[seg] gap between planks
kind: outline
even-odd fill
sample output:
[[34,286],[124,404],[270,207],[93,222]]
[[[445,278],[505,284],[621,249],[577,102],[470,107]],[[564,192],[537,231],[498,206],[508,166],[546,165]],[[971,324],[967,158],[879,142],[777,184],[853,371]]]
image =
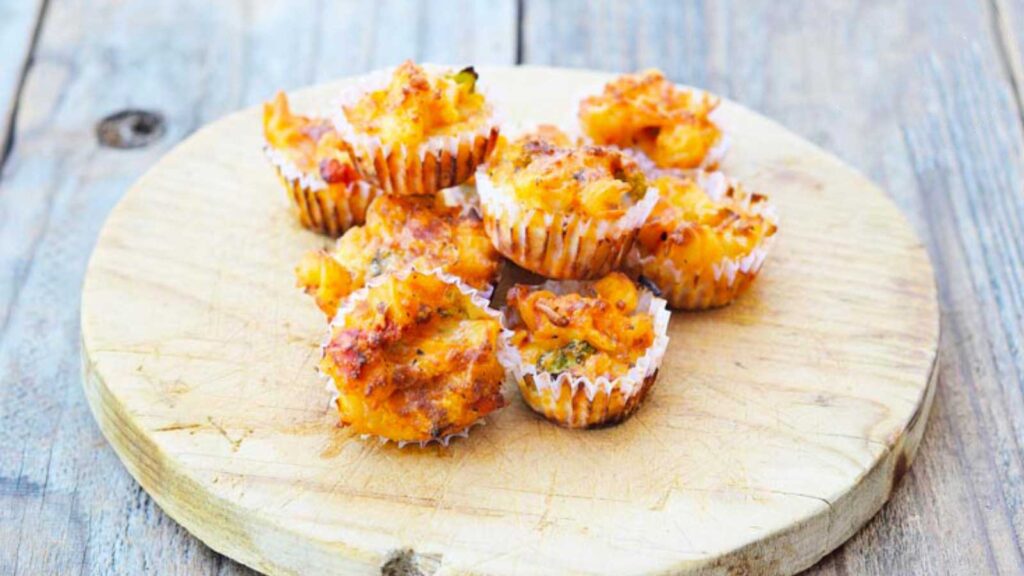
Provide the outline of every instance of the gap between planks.
[[524,25],[526,5],[526,0],[516,0],[516,8],[515,12],[516,16],[515,57],[515,65],[522,65],[524,61]]
[[991,20],[998,56],[1010,84],[1019,122],[1024,129],[1024,98],[1021,93],[1024,82],[1024,64],[1020,50],[1017,49],[1018,43],[1014,33],[1015,28],[1008,15],[1010,9],[1006,4],[1006,0],[989,0],[991,11]]
[[16,81],[10,106],[6,113],[6,127],[0,143],[0,180],[2,180],[5,166],[14,146],[17,118],[25,82],[32,64],[49,4],[49,0],[40,0],[36,14],[32,33],[29,38],[29,46],[22,63]]

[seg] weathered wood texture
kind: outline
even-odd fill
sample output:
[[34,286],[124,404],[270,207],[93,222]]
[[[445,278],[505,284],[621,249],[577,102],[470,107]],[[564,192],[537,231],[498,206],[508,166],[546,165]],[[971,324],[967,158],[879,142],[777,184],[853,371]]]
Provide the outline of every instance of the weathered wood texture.
[[[143,2],[50,0],[21,99],[14,148],[0,180],[0,514],[0,574],[241,574],[249,571],[213,553],[165,516],[124,470],[93,422],[80,387],[78,310],[80,288],[89,253],[106,214],[131,183],[177,141],[201,125],[235,109],[262,100],[276,91],[396,63],[404,57],[441,61],[513,62],[515,54],[515,6],[513,2],[468,1],[430,2],[430,10],[411,2]],[[158,110],[166,116],[168,132],[158,144],[141,150],[121,151],[97,147],[93,126],[106,114],[131,107]]]
[[525,61],[624,70],[660,65],[677,81],[705,86],[771,116],[860,168],[896,198],[928,245],[936,270],[944,317],[939,396],[920,454],[894,499],[870,525],[815,570],[819,574],[900,573],[1019,573],[1024,570],[1021,443],[1024,438],[1024,355],[1021,338],[1024,327],[1024,208],[1021,119],[1011,74],[1020,68],[1020,2],[722,2],[624,5],[616,2],[578,4],[528,1],[524,15]]
[[[944,335],[939,396],[919,457],[892,501],[868,527],[819,567],[817,573],[1014,573],[1024,570],[1021,443],[1024,433],[1022,318],[1022,118],[1010,78],[1020,90],[1024,5],[1018,0],[946,0],[939,2],[636,2],[629,10],[604,3],[525,1],[521,51],[527,61],[623,70],[657,64],[675,79],[712,88],[773,117],[863,170],[897,199],[929,247],[942,300]],[[87,414],[78,376],[78,292],[87,256],[104,216],[126,187],[174,142],[206,121],[272,92],[393,62],[405,56],[432,60],[510,62],[517,52],[514,2],[449,3],[431,11],[410,3],[237,2],[79,2],[51,0],[23,95],[14,145],[0,188],[0,573],[141,573],[236,574],[245,570],[212,554],[168,520],[126,474]],[[168,114],[169,132],[158,146],[124,153],[95,147],[92,128],[101,115],[129,106],[151,107]],[[1,52],[4,72],[29,49],[14,42],[15,53]],[[27,3],[9,0],[1,5],[23,15]],[[10,20],[3,18],[0,44],[7,45]]]
[[992,16],[995,28],[996,42],[1005,67],[1012,80],[1016,103],[1018,110],[1024,110],[1024,1],[1018,0],[991,0]]
[[37,28],[41,20],[45,4],[44,0],[0,0],[0,167],[2,167],[3,158],[11,148],[11,127],[19,90],[28,67]]

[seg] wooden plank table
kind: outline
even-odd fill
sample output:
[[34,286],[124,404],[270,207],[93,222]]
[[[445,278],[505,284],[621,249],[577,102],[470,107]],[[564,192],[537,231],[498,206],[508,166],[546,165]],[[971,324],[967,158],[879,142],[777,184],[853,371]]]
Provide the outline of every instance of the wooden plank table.
[[[1024,573],[1024,341],[1024,37],[1022,0],[830,1],[599,2],[576,0],[388,2],[265,2],[0,0],[0,159],[0,574],[242,574],[250,571],[212,552],[165,516],[125,471],[93,422],[80,389],[78,299],[87,258],[105,216],[129,184],[170,147],[208,121],[286,89],[396,63],[407,57],[425,61],[507,64],[520,62],[626,71],[657,65],[678,81],[708,88],[762,112],[841,157],[890,191],[918,231],[933,259],[943,311],[939,393],[919,456],[885,509],[849,542],[811,570],[820,574]],[[150,145],[128,151],[103,146],[96,139],[96,122],[110,113],[135,107],[162,113],[167,131]]]

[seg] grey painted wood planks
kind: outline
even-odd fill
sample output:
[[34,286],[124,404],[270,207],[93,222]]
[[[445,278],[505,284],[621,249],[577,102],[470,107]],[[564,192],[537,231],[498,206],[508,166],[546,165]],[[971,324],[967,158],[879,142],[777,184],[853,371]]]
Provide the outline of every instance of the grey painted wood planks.
[[[89,8],[62,0],[50,0],[23,92],[14,148],[0,179],[0,327],[0,447],[14,458],[0,458],[0,573],[77,572],[240,573],[241,569],[209,552],[162,514],[128,477],[93,425],[81,397],[77,369],[77,299],[82,270],[103,217],[127,185],[175,142],[208,120],[284,89],[390,64],[406,56],[438,61],[513,62],[518,49],[526,62],[623,70],[659,65],[677,80],[710,88],[767,114],[857,166],[890,192],[908,215],[932,254],[944,311],[940,388],[935,411],[919,457],[892,501],[868,527],[816,569],[821,574],[912,572],[916,573],[1022,571],[1021,442],[1024,437],[1021,324],[1024,271],[1022,235],[1022,144],[1019,103],[1022,5],[1015,0],[871,3],[765,2],[523,2],[522,46],[516,47],[517,2],[452,2],[428,9],[410,2],[190,3],[94,3]],[[131,153],[99,149],[92,136],[93,124],[105,114],[129,106],[157,108],[167,115],[169,132],[157,146]],[[2,79],[28,55],[33,6],[9,2],[18,17],[4,20]],[[0,101],[13,91],[1,80]]]

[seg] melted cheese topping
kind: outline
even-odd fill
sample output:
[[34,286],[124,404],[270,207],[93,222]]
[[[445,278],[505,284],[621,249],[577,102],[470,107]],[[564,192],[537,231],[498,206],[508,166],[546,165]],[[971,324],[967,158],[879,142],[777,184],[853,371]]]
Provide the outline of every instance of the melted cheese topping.
[[708,153],[721,138],[721,130],[709,120],[709,115],[718,105],[718,100],[708,95],[699,96],[691,91],[680,89],[666,79],[660,71],[650,70],[636,75],[624,75],[606,85],[602,94],[584,99],[579,107],[579,119],[586,134],[598,144],[638,148],[661,167],[693,168],[700,167]]
[[286,95],[280,91],[272,101],[264,104],[263,115],[263,127],[266,140],[271,147],[284,154],[303,173],[318,175],[327,184],[348,184],[358,179],[358,174],[346,147],[327,119],[317,119],[292,113]]
[[470,67],[461,71],[438,74],[429,72],[410,61],[406,61],[395,70],[387,87],[365,94],[358,102],[344,110],[347,119],[358,132],[378,137],[386,144],[402,144],[414,148],[432,137],[455,135],[482,127],[490,116],[490,108],[483,95],[476,91],[476,73]]
[[703,269],[719,262],[724,258],[735,258],[747,255],[767,238],[775,234],[777,227],[774,222],[757,212],[757,207],[767,200],[760,194],[749,194],[736,187],[729,187],[718,202],[714,200],[690,177],[667,175],[656,179],[653,184],[659,189],[659,201],[641,230],[638,241],[642,252],[650,254],[658,253],[672,259],[680,270]]
[[477,306],[455,286],[434,276],[412,272],[404,280],[392,275],[379,285],[370,289],[365,300],[358,301],[338,326],[334,326],[320,366],[322,371],[332,378],[340,395],[337,402],[342,421],[358,433],[371,434],[398,441],[421,441],[439,439],[459,432],[504,404],[500,391],[505,372],[496,355],[499,345],[500,321]]
[[496,282],[502,259],[486,235],[482,222],[474,215],[464,215],[457,209],[440,205],[440,199],[382,196],[375,199],[368,208],[365,225],[348,229],[338,241],[334,252],[318,251],[307,254],[296,270],[298,285],[315,297],[318,305],[329,317],[333,315],[342,299],[374,277],[399,270],[411,265],[423,270],[439,268],[460,278],[471,287],[484,290]]
[[611,379],[624,375],[653,343],[655,336],[652,315],[636,312],[640,291],[625,275],[615,272],[594,283],[592,295],[573,294],[557,295],[552,292],[523,285],[514,286],[507,295],[508,306],[518,314],[512,344],[518,348],[525,363],[534,365],[540,370],[555,374],[565,373],[594,380],[602,376]]
[[522,136],[512,141],[500,141],[487,170],[490,177],[496,185],[510,188],[520,204],[547,212],[577,212],[596,219],[617,219],[644,196],[647,188],[645,177],[636,163],[618,151],[598,146],[574,146],[565,134],[550,126],[542,126],[537,131]]

